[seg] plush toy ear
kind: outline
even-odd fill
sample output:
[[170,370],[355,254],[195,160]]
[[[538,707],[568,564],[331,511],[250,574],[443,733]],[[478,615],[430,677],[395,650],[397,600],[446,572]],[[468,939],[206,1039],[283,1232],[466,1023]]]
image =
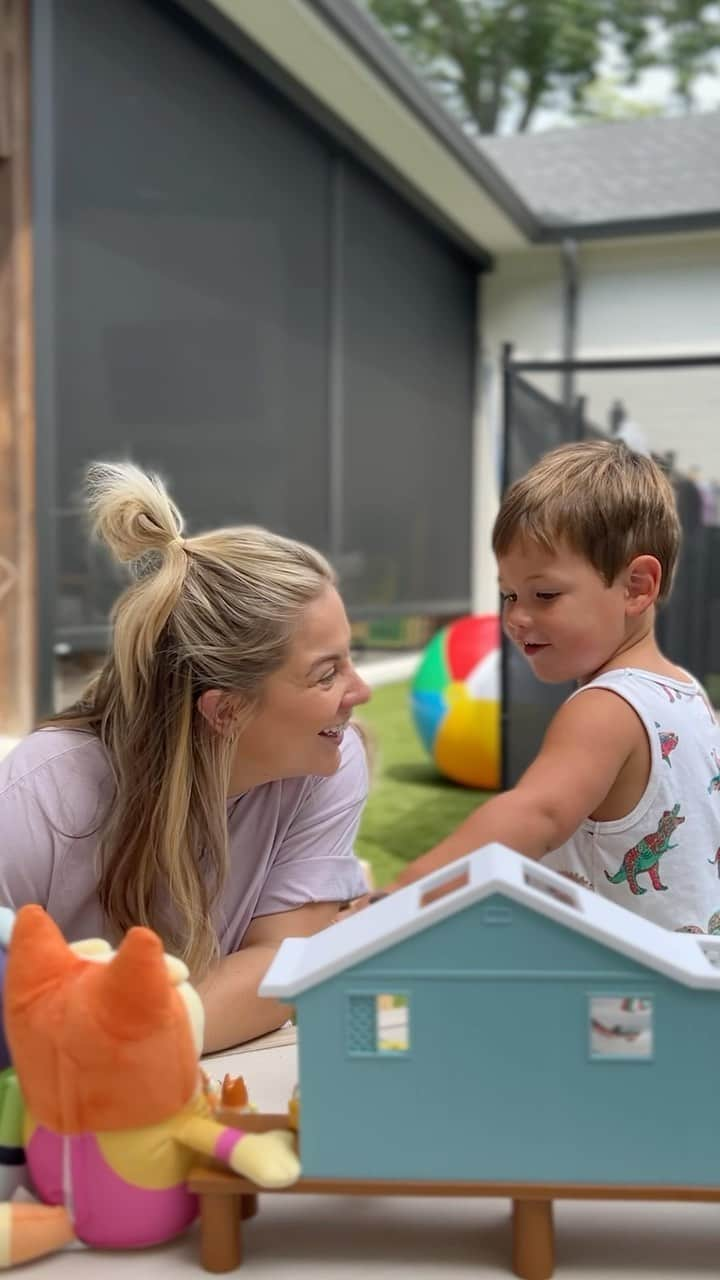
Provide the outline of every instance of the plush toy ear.
[[102,1006],[96,1008],[103,1021],[109,1024],[122,1035],[123,1028],[135,1039],[164,1021],[164,1015],[171,1003],[171,987],[165,962],[162,943],[155,933],[144,927],[134,927],[129,930],[115,956],[103,967],[98,994]]
[[6,998],[9,1010],[24,1007],[32,1002],[43,989],[60,983],[68,972],[80,964],[72,954],[60,930],[51,917],[37,903],[21,907],[16,917],[9,948],[6,984]]

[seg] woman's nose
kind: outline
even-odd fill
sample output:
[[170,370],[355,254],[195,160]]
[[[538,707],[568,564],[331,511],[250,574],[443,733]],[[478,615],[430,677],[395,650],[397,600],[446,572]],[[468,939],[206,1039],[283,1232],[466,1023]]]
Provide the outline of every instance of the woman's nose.
[[357,671],[353,668],[351,683],[346,693],[344,701],[350,706],[362,705],[368,702],[372,696],[371,689],[360,676]]

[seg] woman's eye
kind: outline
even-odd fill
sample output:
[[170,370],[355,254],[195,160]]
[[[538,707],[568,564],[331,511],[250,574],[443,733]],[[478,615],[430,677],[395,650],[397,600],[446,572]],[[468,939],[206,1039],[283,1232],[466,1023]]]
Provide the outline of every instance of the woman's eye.
[[337,673],[336,669],[334,668],[320,677],[319,682],[322,685],[329,687],[333,682]]

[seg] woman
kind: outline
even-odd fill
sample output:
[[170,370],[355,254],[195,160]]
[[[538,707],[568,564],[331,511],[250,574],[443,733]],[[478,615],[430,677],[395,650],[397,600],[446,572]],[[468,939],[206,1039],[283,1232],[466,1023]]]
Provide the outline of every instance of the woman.
[[288,1008],[256,996],[258,984],[283,937],[312,934],[329,924],[341,904],[366,888],[352,845],[368,790],[363,741],[349,725],[352,710],[370,694],[350,662],[347,618],[328,562],[310,547],[252,527],[223,529],[184,539],[181,518],[160,481],[129,464],[97,464],[89,471],[89,504],[95,531],[118,560],[133,564],[136,578],[114,605],[112,652],[79,701],[22,741],[0,765],[0,902],[15,909],[32,900],[46,907],[70,940],[100,935],[114,942],[132,924],[148,924],[160,934],[167,949],[185,958],[206,1006],[206,1052],[268,1032],[286,1020]]

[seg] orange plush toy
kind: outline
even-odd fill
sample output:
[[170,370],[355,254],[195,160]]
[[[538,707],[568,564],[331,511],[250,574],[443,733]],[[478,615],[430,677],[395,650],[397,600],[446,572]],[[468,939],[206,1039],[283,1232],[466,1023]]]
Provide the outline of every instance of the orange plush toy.
[[139,1248],[165,1241],[185,1229],[197,1214],[197,1202],[184,1186],[188,1170],[200,1155],[218,1160],[263,1186],[286,1186],[296,1180],[300,1170],[289,1133],[247,1134],[216,1122],[202,1087],[199,1059],[203,1036],[203,1008],[183,962],[165,955],[159,938],[148,928],[132,928],[116,952],[99,940],[68,945],[50,917],[38,906],[25,906],[17,915],[8,953],[5,993],[5,1029],[26,1107],[25,1147],[33,1188],[43,1203],[0,1205],[0,1264],[10,1265],[53,1251],[73,1239],[98,1248]]

